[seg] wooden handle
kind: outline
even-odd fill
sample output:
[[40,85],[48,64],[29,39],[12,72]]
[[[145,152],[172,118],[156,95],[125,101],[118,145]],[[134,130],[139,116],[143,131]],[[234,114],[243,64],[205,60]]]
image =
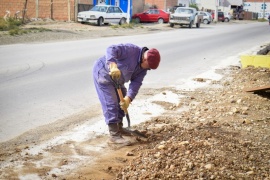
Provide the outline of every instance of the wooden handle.
[[[125,102],[124,99],[121,88],[117,88],[117,91],[121,102]],[[126,109],[124,110],[125,114],[128,114],[128,110]]]

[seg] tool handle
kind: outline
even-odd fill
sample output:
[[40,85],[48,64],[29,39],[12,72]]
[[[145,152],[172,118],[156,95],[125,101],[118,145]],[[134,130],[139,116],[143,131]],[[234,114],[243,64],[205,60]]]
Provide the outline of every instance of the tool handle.
[[[119,86],[117,89],[118,95],[120,99],[121,102],[124,102],[124,99],[121,88]],[[127,119],[128,127],[129,129],[130,127],[130,120],[129,116],[128,111],[126,108],[124,111]]]
[[[117,88],[117,91],[121,102],[124,102],[124,99],[121,88]],[[126,109],[124,110],[125,114],[128,114],[128,110]]]

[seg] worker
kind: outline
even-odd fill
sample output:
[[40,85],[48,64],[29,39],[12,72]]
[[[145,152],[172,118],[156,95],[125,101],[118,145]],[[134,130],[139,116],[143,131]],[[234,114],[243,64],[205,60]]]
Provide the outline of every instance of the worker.
[[[128,108],[130,103],[133,101],[139,90],[142,84],[144,78],[148,71],[152,69],[157,69],[159,65],[160,61],[160,54],[158,50],[154,48],[150,49],[146,47],[140,47],[133,44],[128,43],[126,44],[122,44],[112,45],[107,48],[105,55],[97,60],[94,65],[93,70],[93,74],[94,82],[97,94],[99,98],[102,108],[105,121],[108,126],[110,137],[108,141],[109,144],[113,144],[130,145],[132,142],[122,137],[126,135],[132,135],[123,131],[123,118],[125,115],[124,110]],[[115,83],[119,83],[121,88],[124,100],[121,104],[120,102],[115,85]],[[129,86],[127,90],[124,84],[129,82]]]
[[270,13],[268,17],[269,24],[270,26]]

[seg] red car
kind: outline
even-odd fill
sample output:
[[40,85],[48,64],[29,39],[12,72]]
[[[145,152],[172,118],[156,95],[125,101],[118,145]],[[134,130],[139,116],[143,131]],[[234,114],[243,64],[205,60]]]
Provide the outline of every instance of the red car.
[[[225,17],[224,12],[219,11],[218,14],[218,21],[220,21],[224,22],[225,21]],[[212,13],[212,17],[214,21],[215,18],[215,13]]]
[[169,18],[170,14],[162,10],[158,9],[148,9],[148,10],[142,13],[138,13],[133,15],[132,18],[133,19],[134,19],[136,23],[145,22],[157,22],[161,24],[161,23],[165,23],[169,22]]

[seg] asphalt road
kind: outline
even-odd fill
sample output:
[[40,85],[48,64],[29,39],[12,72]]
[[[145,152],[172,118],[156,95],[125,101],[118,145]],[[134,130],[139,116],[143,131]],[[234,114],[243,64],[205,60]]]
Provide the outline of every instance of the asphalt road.
[[144,82],[143,87],[152,87],[157,88],[175,86],[182,84],[187,79],[207,71],[221,63],[225,63],[231,57],[236,57],[243,53],[270,42],[270,26],[266,23],[256,23],[234,24],[202,25],[200,29],[179,28],[177,27],[172,31],[132,36],[116,37],[109,37],[105,38],[51,43],[6,45],[0,46],[0,141],[6,141],[19,135],[31,129],[54,122],[62,118],[84,110],[89,109],[94,112],[98,109],[98,101],[93,84],[91,72],[94,61],[99,57],[103,55],[107,46],[111,44],[124,43],[133,43],[141,46],[154,47],[159,49],[162,57],[159,70],[150,71]]

